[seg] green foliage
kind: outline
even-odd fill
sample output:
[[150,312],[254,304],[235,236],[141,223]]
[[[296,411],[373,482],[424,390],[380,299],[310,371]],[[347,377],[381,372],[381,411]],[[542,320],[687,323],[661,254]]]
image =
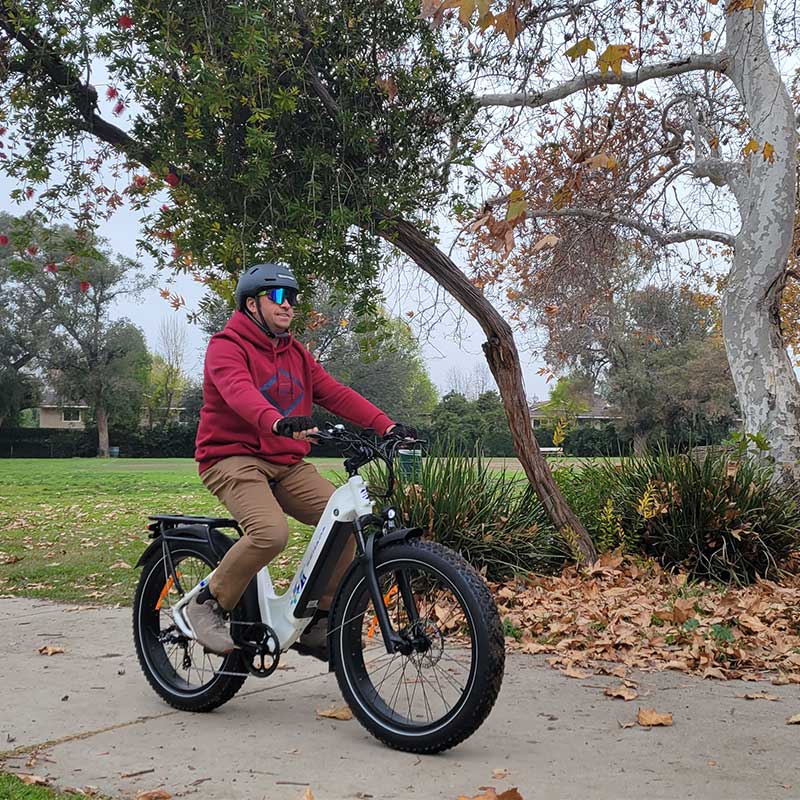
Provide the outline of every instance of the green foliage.
[[701,461],[663,450],[640,458],[623,459],[620,464],[586,463],[578,470],[567,468],[559,470],[556,477],[566,497],[586,525],[601,550],[621,546],[628,552],[640,551],[657,559],[667,568],[681,567],[695,578],[747,584],[759,577],[776,578],[782,562],[800,542],[800,506],[797,489],[775,481],[773,468],[750,459],[731,462],[724,453],[710,454]]
[[[5,800],[74,800],[76,795],[71,793],[67,794],[59,792],[47,787],[24,784],[16,775],[0,774],[0,799]],[[99,800],[103,800],[102,796],[95,795]]]
[[561,419],[573,424],[579,414],[586,411],[590,408],[590,401],[593,391],[593,386],[590,380],[581,375],[573,375],[559,378],[556,384],[551,390],[549,399],[539,407],[545,414],[550,427],[556,427]]
[[[99,209],[127,200],[142,209],[170,175],[173,203],[149,217],[144,245],[160,263],[185,270],[202,269],[212,291],[225,297],[233,283],[228,279],[248,263],[278,258],[289,261],[307,285],[322,277],[337,285],[360,288],[374,282],[381,255],[374,229],[376,210],[423,216],[444,193],[449,162],[468,158],[474,144],[467,135],[476,110],[470,97],[457,88],[458,57],[446,55],[443,35],[419,17],[418,0],[385,3],[355,0],[342,4],[250,3],[245,5],[211,0],[200,14],[193,3],[163,4],[134,0],[123,7],[132,24],[119,26],[120,5],[109,0],[68,7],[58,0],[36,3],[17,2],[16,25],[42,44],[29,54],[15,41],[8,54],[15,67],[3,75],[3,110],[12,137],[2,169],[22,185],[51,182],[41,204],[48,209],[66,206],[65,198],[83,196],[78,228],[89,227]],[[107,118],[114,102],[131,137],[124,143],[126,159],[146,164],[150,171],[120,193],[107,188],[93,194],[96,164],[83,161],[76,143],[89,137],[78,108],[97,101],[92,89],[82,88],[96,62],[104,62],[114,99],[98,103]],[[41,65],[51,52],[62,61],[71,79],[56,85]],[[52,182],[57,164],[66,175],[62,182]]]
[[566,455],[581,457],[614,456],[627,455],[630,450],[630,439],[621,435],[613,424],[609,423],[601,427],[595,427],[587,425],[574,426],[567,431],[563,445],[564,451]]
[[431,426],[437,441],[443,445],[449,444],[465,452],[471,452],[476,446],[482,454],[497,456],[514,456],[515,452],[507,420],[499,394],[493,390],[484,393],[474,400],[469,400],[459,393],[452,392],[446,395],[433,410],[431,417]]
[[[413,482],[401,483],[396,489],[394,501],[405,524],[421,527],[435,540],[459,552],[479,569],[485,568],[489,577],[495,579],[526,571],[554,571],[568,558],[568,550],[555,534],[541,504],[534,499],[529,486],[521,474],[492,470],[484,458],[469,455],[457,446],[435,449],[434,454],[425,458]],[[376,474],[372,471],[369,480],[378,483]]]

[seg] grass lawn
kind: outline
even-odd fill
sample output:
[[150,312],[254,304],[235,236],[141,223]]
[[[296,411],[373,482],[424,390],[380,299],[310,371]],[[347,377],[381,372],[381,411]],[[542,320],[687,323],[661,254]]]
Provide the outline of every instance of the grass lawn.
[[0,800],[73,800],[84,795],[64,794],[42,786],[32,785],[27,785],[16,777],[6,774],[0,774]]
[[[228,516],[227,512],[200,482],[195,461],[188,459],[0,459],[0,595],[26,596],[93,603],[130,603],[139,572],[133,567],[149,541],[146,526],[148,513],[179,513]],[[290,519],[291,543],[270,569],[274,580],[291,578],[296,562],[305,548],[311,529]],[[343,471],[340,459],[311,459],[328,478]]]

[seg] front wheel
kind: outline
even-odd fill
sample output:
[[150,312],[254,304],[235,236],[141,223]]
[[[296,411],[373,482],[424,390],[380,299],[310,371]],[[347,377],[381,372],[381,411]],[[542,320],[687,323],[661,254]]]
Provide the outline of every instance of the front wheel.
[[356,567],[348,575],[337,594],[330,626],[332,661],[343,696],[359,721],[377,738],[393,748],[419,753],[435,753],[453,747],[475,732],[489,714],[500,689],[504,667],[504,639],[499,616],[490,591],[476,571],[459,555],[436,543],[415,540],[391,545],[376,552],[375,565],[378,581],[394,629],[408,644],[407,653],[387,654],[362,568]]

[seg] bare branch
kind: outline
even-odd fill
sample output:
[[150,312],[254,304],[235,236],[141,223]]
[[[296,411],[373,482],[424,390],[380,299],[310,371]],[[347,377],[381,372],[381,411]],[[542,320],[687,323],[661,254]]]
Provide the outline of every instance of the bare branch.
[[663,231],[638,219],[603,210],[588,208],[570,208],[566,209],[529,209],[525,212],[528,218],[540,218],[575,217],[592,219],[638,230],[663,246],[701,239],[715,241],[731,247],[735,247],[735,236],[724,232],[702,229],[692,229],[670,232]]
[[637,86],[649,80],[669,77],[694,71],[713,71],[724,72],[726,67],[726,54],[722,51],[714,54],[697,54],[675,61],[641,67],[635,70],[623,71],[618,75],[612,72],[604,73],[597,71],[585,74],[541,92],[519,92],[503,94],[487,94],[477,98],[478,105],[484,107],[500,106],[538,108],[592,87],[603,85],[612,85]]

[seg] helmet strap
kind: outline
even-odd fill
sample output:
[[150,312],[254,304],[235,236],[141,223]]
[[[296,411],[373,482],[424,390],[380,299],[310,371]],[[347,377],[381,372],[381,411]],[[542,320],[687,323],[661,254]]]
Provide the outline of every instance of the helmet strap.
[[271,331],[266,322],[260,309],[257,304],[257,309],[260,320],[255,317],[249,309],[245,308],[244,312],[251,320],[258,327],[270,338],[275,338],[275,334]]

